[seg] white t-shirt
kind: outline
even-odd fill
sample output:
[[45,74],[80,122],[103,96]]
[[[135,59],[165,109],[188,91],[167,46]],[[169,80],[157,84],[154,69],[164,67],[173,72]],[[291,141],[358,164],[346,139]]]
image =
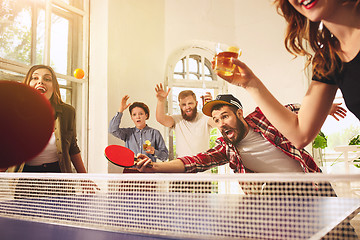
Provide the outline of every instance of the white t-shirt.
[[59,161],[57,153],[57,149],[55,140],[55,136],[54,132],[53,132],[47,145],[41,153],[40,153],[34,158],[26,163],[27,165],[34,166],[39,166],[46,163],[51,163]]
[[300,162],[294,159],[293,159],[277,148],[259,133],[250,128],[248,133],[246,137],[238,144],[237,148],[241,156],[242,161],[245,167],[255,172],[261,173],[288,172],[303,172]]
[[201,113],[197,113],[196,118],[192,121],[187,121],[183,119],[182,115],[171,115],[175,122],[173,129],[175,129],[176,143],[176,153],[177,157],[188,156],[195,155],[201,152],[208,150],[209,148],[210,133],[212,128],[212,126],[208,124],[209,118]]

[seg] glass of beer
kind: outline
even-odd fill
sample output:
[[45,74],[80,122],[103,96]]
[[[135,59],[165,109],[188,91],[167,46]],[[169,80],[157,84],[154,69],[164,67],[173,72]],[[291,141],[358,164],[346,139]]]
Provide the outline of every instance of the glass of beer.
[[151,142],[148,140],[147,139],[143,145],[143,149],[146,150],[150,145],[151,147]]
[[221,44],[219,42],[216,46],[215,50],[216,54],[214,60],[214,70],[216,70],[217,71],[219,75],[228,76],[232,76],[236,66],[231,62],[231,58],[238,58],[241,54],[241,50],[236,46],[225,47]]

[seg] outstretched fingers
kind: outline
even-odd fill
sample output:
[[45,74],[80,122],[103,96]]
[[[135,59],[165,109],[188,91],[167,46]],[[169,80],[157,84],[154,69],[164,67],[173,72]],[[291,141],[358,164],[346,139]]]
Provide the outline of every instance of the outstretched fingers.
[[160,84],[157,84],[155,88],[156,93],[156,97],[157,97],[161,100],[165,99],[165,97],[166,99],[168,95],[171,89],[172,88],[168,88],[167,92],[166,93],[163,86],[160,82]]
[[333,103],[333,104],[330,110],[329,115],[333,116],[338,122],[340,120],[339,117],[344,118],[347,114],[347,110],[340,106],[343,103]]

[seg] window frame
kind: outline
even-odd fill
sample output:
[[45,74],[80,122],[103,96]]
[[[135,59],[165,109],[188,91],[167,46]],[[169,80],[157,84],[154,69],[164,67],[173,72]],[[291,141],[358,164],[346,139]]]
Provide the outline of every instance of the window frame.
[[[89,20],[90,0],[77,0],[66,3],[60,0],[47,0],[43,3],[33,2],[32,9],[36,9],[35,13],[32,17],[32,25],[30,30],[32,35],[31,40],[30,61],[29,65],[12,60],[6,59],[0,57],[0,71],[4,70],[12,73],[1,72],[1,76],[4,80],[17,81],[21,81],[24,79],[21,75],[25,75],[31,66],[36,64],[36,48],[37,28],[35,23],[39,13],[38,9],[43,8],[45,12],[44,52],[41,64],[50,65],[51,31],[51,17],[53,13],[68,20],[69,20],[69,30],[68,49],[69,53],[67,57],[67,74],[63,74],[56,72],[57,78],[68,81],[66,85],[60,84],[60,89],[66,89],[71,91],[71,97],[70,104],[75,107],[76,113],[76,117],[77,133],[80,149],[82,149],[82,155],[84,163],[87,169],[88,164],[87,160],[88,146],[88,135],[87,131],[88,127],[88,76],[86,73],[84,79],[78,79],[72,76],[72,72],[80,66],[87,74],[88,72],[89,25]],[[76,31],[76,26],[70,26],[79,15],[82,20],[79,26],[82,27],[82,36],[75,37],[70,31]],[[77,8],[71,4],[80,4],[84,9]],[[72,50],[80,49],[77,51],[71,51]]]
[[[213,50],[210,46],[215,46],[215,43],[207,43],[199,42],[186,47],[181,48],[169,57],[164,85],[165,89],[170,88],[178,87],[185,88],[214,89],[215,96],[219,93],[226,93],[228,89],[226,82],[216,75],[210,66],[209,71],[210,69],[211,76],[213,76],[213,81],[205,80],[205,59],[211,62],[215,54],[215,47]],[[195,56],[193,55],[199,56],[202,67],[201,80],[193,80],[188,78],[189,74],[189,66],[184,67],[186,71],[184,79],[174,79],[174,72],[176,64],[184,58],[186,59],[185,64],[188,64],[190,56]],[[169,160],[173,159],[174,155],[173,148],[174,150],[173,139],[173,132],[170,127],[165,133],[165,140],[166,138],[169,150]],[[177,96],[173,96],[173,91],[170,91],[166,105],[166,112],[170,115],[174,114],[172,105],[174,97],[177,99]]]

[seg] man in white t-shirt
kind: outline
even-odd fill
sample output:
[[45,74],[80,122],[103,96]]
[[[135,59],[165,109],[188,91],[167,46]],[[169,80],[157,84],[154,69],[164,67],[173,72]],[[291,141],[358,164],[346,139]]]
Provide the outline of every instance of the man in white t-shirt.
[[[216,126],[212,119],[197,111],[197,104],[196,95],[191,90],[187,90],[180,92],[178,97],[181,114],[175,115],[167,115],[165,112],[165,106],[170,87],[166,93],[161,83],[155,87],[157,100],[158,99],[156,111],[156,117],[157,121],[166,127],[172,128],[175,130],[176,142],[176,153],[177,157],[192,155],[205,151],[209,148],[210,133],[212,128]],[[209,92],[205,97],[205,101],[212,100]]]

